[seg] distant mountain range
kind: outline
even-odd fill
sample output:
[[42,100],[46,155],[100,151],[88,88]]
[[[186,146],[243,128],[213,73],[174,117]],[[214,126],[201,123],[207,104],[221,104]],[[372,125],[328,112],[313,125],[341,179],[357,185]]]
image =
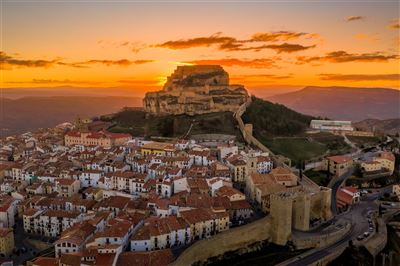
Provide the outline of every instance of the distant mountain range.
[[93,87],[81,87],[61,86],[59,87],[28,87],[2,88],[2,97],[10,99],[17,99],[25,97],[47,97],[64,96],[68,97],[72,96],[89,97],[135,97],[143,98],[145,90],[142,88],[116,87],[103,87],[99,88]]
[[67,121],[73,121],[77,116],[84,117],[91,117],[109,113],[117,112],[126,106],[134,107],[142,105],[142,99],[137,97],[105,97],[61,96],[53,97],[25,97],[17,99],[0,98],[2,111],[0,119],[1,129],[1,136],[5,136],[9,135],[22,133],[40,128],[53,127],[60,123]]
[[400,118],[400,91],[392,89],[380,88],[362,88],[340,87],[306,87],[300,90],[268,97],[266,99],[276,103],[282,104],[290,108],[302,113],[314,116],[326,117],[332,119],[343,120],[360,121],[366,119],[385,119]]
[[[124,107],[142,107],[142,98],[129,90],[116,89],[118,96],[111,96],[116,92],[103,89],[96,91],[72,88],[52,89],[37,91],[25,89],[15,89],[5,90],[3,94],[4,98],[0,98],[1,104],[0,129],[1,137],[33,130],[42,127],[51,127],[66,121],[73,121],[77,116],[84,117],[90,117],[102,115],[119,111]],[[371,129],[372,125],[377,130],[398,132],[400,120],[392,118],[400,118],[400,92],[392,89],[360,89],[341,87],[307,87],[300,90],[272,96],[263,96],[268,100],[282,104],[298,112],[316,117],[320,116],[335,119],[358,121],[369,119],[361,122],[356,126]],[[127,97],[118,95],[132,95],[137,97]]]
[[358,122],[352,124],[357,128],[361,130],[368,131],[373,131],[383,133],[391,134],[395,135],[396,133],[400,133],[400,118],[396,119],[390,119],[384,120],[372,119],[368,119]]

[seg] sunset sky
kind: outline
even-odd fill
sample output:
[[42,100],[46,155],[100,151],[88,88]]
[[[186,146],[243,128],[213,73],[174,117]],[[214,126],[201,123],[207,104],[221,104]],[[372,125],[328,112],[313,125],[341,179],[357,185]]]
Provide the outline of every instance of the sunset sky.
[[112,87],[119,86],[130,87],[141,92],[158,88],[178,64],[220,64],[230,73],[232,83],[240,83],[250,88],[261,89],[268,86],[305,86],[309,85],[330,86],[390,87],[399,89],[399,5],[397,1],[381,1],[371,2],[353,1],[349,4],[338,1],[269,1],[264,3],[239,1],[234,2],[222,1],[216,3],[196,1],[181,3],[174,1],[159,1],[148,3],[144,1],[25,1],[1,1],[1,87],[54,87],[67,85],[81,87]]

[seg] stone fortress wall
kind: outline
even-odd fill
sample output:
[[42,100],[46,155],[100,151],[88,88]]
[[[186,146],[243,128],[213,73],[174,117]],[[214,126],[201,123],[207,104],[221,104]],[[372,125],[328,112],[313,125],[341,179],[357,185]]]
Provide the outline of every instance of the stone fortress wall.
[[246,253],[250,247],[256,243],[264,241],[269,241],[270,239],[271,224],[270,217],[265,217],[261,219],[243,226],[234,228],[216,235],[209,239],[200,240],[195,243],[184,251],[171,265],[176,266],[199,264],[205,264],[210,258],[214,258],[222,256],[228,252]]
[[156,115],[165,115],[169,114],[176,115],[182,114],[193,115],[216,112],[229,111],[234,112],[243,103],[249,98],[247,91],[243,85],[233,85],[229,84],[229,75],[221,66],[213,65],[198,65],[194,66],[178,66],[172,75],[167,78],[167,81],[161,91],[146,93],[143,103],[144,108],[146,112]]

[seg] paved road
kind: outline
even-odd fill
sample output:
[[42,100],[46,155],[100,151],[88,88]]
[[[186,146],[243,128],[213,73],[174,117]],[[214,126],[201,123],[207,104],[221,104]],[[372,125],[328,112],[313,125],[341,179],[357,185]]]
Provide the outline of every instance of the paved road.
[[377,200],[378,199],[384,195],[386,193],[391,193],[393,189],[393,185],[389,185],[383,188],[377,189],[367,189],[373,193],[368,193],[368,194],[364,196],[366,200],[371,201]]
[[374,202],[370,201],[363,201],[353,207],[351,211],[343,214],[338,215],[336,218],[339,220],[346,220],[351,222],[352,226],[349,233],[344,237],[336,242],[326,247],[320,249],[316,249],[299,256],[298,255],[298,259],[285,265],[298,266],[308,265],[319,260],[340,248],[347,246],[350,240],[354,240],[360,235],[367,231],[369,226],[368,224],[367,217],[370,213],[377,210],[378,206]]
[[335,215],[337,214],[337,199],[336,201],[337,192],[341,185],[352,175],[354,170],[352,169],[350,169],[350,170],[341,176],[336,178],[336,179],[335,183],[334,183],[331,188],[332,190],[331,209],[334,216]]

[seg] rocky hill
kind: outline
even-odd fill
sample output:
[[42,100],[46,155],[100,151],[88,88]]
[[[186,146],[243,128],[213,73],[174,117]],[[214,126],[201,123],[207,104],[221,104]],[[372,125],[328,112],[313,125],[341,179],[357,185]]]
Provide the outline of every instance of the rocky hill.
[[155,115],[151,115],[144,111],[131,108],[133,109],[126,109],[120,112],[116,113],[111,117],[103,117],[102,120],[111,122],[116,125],[109,129],[109,131],[119,133],[129,133],[135,136],[141,136],[150,137],[154,136],[169,137],[180,137],[185,136],[188,132],[192,135],[213,133],[235,135],[239,141],[241,138],[241,134],[238,128],[231,112],[220,112],[201,114],[190,116],[185,114],[173,115],[165,115],[161,116]]
[[[244,122],[253,124],[253,132],[256,137],[274,152],[291,158],[295,165],[298,161],[307,160],[322,156],[328,152],[331,154],[336,154],[348,152],[348,148],[342,136],[336,136],[330,133],[312,134],[306,134],[305,131],[313,117],[301,114],[282,105],[273,103],[254,97],[251,102],[245,113],[242,116]],[[106,121],[112,122],[114,126],[108,130],[115,132],[119,132],[130,133],[135,136],[141,136],[150,137],[154,136],[173,137],[191,136],[199,134],[207,134],[211,133],[235,135],[239,141],[243,141],[242,136],[232,112],[217,112],[202,114],[191,115],[181,114],[178,115],[168,114],[162,116],[151,114],[141,110],[130,108],[117,113],[111,116],[101,118]]]
[[339,87],[307,87],[301,90],[269,97],[267,99],[273,102],[279,103],[299,112],[315,116],[326,117],[332,119],[358,121],[365,119],[383,119],[400,118],[399,105],[400,107],[400,91],[391,89],[375,88],[361,88]]
[[369,119],[363,120],[359,122],[353,123],[354,124],[352,125],[361,130],[368,131],[374,131],[379,133],[383,133],[390,134],[394,135],[398,133],[400,134],[400,118],[396,118],[398,119],[389,119],[383,120],[373,119]]
[[[109,130],[116,132],[127,132],[136,135],[154,136],[179,137],[185,134],[191,128],[190,133],[195,134],[218,133],[240,136],[236,121],[233,116],[232,112],[216,112],[192,115],[182,114],[168,114],[161,116],[148,113],[144,110],[132,109],[126,109],[115,114],[111,117],[104,117],[103,120],[112,122],[116,125]],[[242,116],[245,123],[252,123],[256,134],[270,137],[277,136],[292,136],[304,133],[310,122],[313,117],[301,114],[289,109],[282,105],[273,103],[254,97],[250,105]]]
[[211,113],[217,112],[234,111],[249,98],[248,94],[246,89],[241,85],[229,85],[229,74],[220,66],[214,65],[198,65],[194,66],[178,66],[174,73],[168,77],[167,81],[161,91],[146,93],[143,103],[144,111],[157,115],[180,115],[178,114],[193,115]]

